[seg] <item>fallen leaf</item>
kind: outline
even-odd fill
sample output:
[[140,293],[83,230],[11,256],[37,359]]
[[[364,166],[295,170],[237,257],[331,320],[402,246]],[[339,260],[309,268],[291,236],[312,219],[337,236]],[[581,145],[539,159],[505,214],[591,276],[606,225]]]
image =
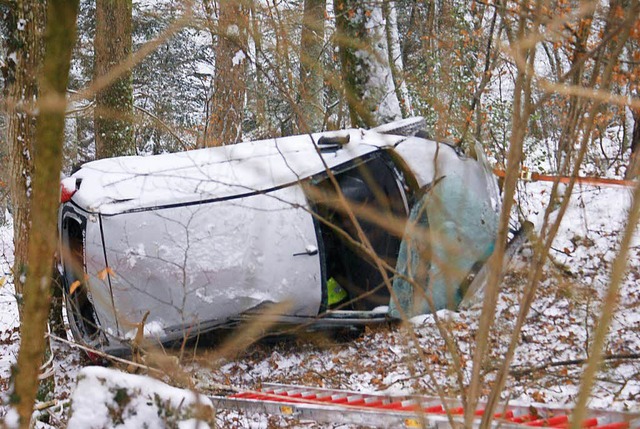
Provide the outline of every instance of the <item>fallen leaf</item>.
[[109,267],[106,267],[106,268],[100,271],[97,275],[100,280],[104,280],[106,279],[108,275],[113,275],[115,274],[113,270]]
[[70,295],[74,295],[73,294],[77,288],[81,286],[81,282],[78,280],[76,280],[70,285],[69,292]]

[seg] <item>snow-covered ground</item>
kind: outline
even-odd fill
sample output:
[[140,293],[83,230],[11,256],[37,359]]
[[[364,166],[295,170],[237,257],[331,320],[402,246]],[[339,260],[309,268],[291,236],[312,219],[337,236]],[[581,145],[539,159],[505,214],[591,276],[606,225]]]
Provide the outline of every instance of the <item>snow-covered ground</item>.
[[[626,209],[630,202],[630,191],[623,188],[601,188],[590,186],[576,189],[568,212],[552,250],[552,260],[545,269],[542,284],[523,330],[503,398],[570,405],[576,398],[589,343],[600,311],[600,298],[608,284],[608,276],[626,220]],[[265,381],[339,388],[367,392],[379,392],[435,394],[435,384],[429,372],[449,396],[458,397],[462,389],[432,315],[414,318],[411,326],[424,354],[421,358],[402,327],[368,327],[360,337],[337,341],[317,335],[256,344],[238,352],[236,358],[219,358],[214,347],[184,353],[183,371],[175,367],[164,380],[182,388],[193,388],[204,393],[216,393],[220,384],[252,389]],[[185,390],[174,390],[155,380],[112,370],[86,368],[76,385],[80,356],[78,352],[62,345],[55,345],[58,379],[50,426],[59,427],[66,425],[69,407],[73,412],[72,427],[138,427],[141,416],[147,416],[151,427],[166,427],[170,413],[175,424],[176,409],[198,400]],[[640,412],[640,238],[637,231],[628,260],[628,274],[622,287],[606,351],[607,358],[599,375],[590,405],[598,408]],[[529,268],[526,248],[509,270],[502,287],[490,349],[485,363],[483,395],[487,395],[506,349],[519,307],[518,300]],[[7,282],[0,289],[0,363],[2,402],[0,416],[7,410],[7,379],[18,348],[17,317],[8,267],[11,262],[11,226],[0,228],[1,274]],[[449,327],[457,343],[464,380],[468,382],[480,309],[478,305],[469,310],[456,313],[443,311],[438,314]],[[313,423],[274,420],[268,416],[218,412],[215,422],[221,427],[321,427]],[[530,183],[522,186],[520,197],[523,214],[539,226],[550,188],[548,184]],[[179,413],[180,427],[193,427],[198,412]]]
[[10,268],[13,262],[13,227],[11,223],[0,226],[0,391],[4,392],[7,390],[11,367],[16,361],[19,342],[19,332],[18,334],[19,320]]

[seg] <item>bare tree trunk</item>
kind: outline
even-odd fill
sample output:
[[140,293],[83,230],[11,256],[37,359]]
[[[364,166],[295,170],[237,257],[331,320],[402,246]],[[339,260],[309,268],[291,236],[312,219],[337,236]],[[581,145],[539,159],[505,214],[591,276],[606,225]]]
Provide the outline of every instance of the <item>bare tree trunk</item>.
[[640,173],[640,110],[633,110],[634,125],[633,132],[631,142],[631,154],[628,167],[625,173],[625,179],[633,179],[637,177]]
[[418,0],[412,0],[411,5],[408,26],[403,37],[401,52],[403,65],[408,68],[415,62],[411,60],[419,58],[419,55],[415,55],[420,51],[421,41],[422,43],[421,36],[423,33],[425,25],[424,24],[425,19],[421,12],[420,1]]
[[398,31],[396,5],[395,1],[385,2],[382,3],[383,15],[386,23],[385,28],[386,38],[389,58],[388,59],[397,99],[399,100],[402,117],[406,117],[412,115],[412,107],[407,87],[404,78],[404,69]]
[[[9,183],[9,172],[5,169],[0,170],[0,226],[5,224],[7,220],[5,215],[6,211],[10,206],[10,200],[9,195],[10,191],[8,183]],[[8,156],[8,143],[6,137],[2,131],[0,131],[0,165],[9,165]],[[0,126],[0,127],[4,128],[4,121]],[[4,119],[1,115],[0,119]]]
[[437,114],[434,132],[435,140],[449,140],[456,116],[450,113],[455,99],[454,83],[455,79],[453,65],[450,59],[455,48],[453,36],[448,28],[456,28],[451,9],[452,5],[447,0],[431,0],[431,19],[435,20],[428,35],[429,39],[430,50],[440,64],[439,71],[434,90],[437,96],[432,98],[434,109]]
[[384,33],[384,22],[380,5],[376,3],[366,3],[353,0],[335,0],[337,38],[342,68],[342,79],[349,108],[352,126],[368,128],[401,118],[400,107],[396,94],[388,61],[388,49]]
[[[131,155],[135,154],[132,114],[133,106],[131,71],[128,70],[115,78],[105,87],[96,94],[96,105],[94,113],[96,149],[96,158],[104,158],[123,155]],[[94,41],[95,57],[95,75],[96,79],[103,77],[115,66],[124,60],[131,54],[132,46],[132,0],[96,0],[96,32]]]
[[[571,96],[568,102],[569,106],[568,119],[565,123],[560,136],[556,167],[559,170],[565,158],[571,156],[573,146],[575,139],[575,134],[588,106],[581,97]],[[579,20],[578,28],[575,35],[574,48],[572,55],[571,65],[575,72],[572,78],[571,83],[576,86],[581,86],[584,75],[585,69],[583,58],[586,53],[588,40],[593,20],[593,12]]]
[[305,0],[300,50],[300,83],[299,87],[300,105],[297,121],[298,129],[302,132],[316,132],[321,131],[324,117],[323,88],[324,76],[321,58],[324,44],[324,25],[326,6],[326,0]]
[[260,131],[259,136],[266,131],[267,135],[271,136],[271,133],[264,129],[268,123],[266,119],[266,104],[267,92],[265,86],[265,80],[262,57],[264,56],[262,40],[260,17],[257,14],[259,5],[256,0],[250,0],[250,35],[255,53],[253,65],[254,78],[252,83],[253,87],[247,89],[248,104],[255,117],[256,125]]
[[67,83],[72,49],[74,45],[78,0],[48,0],[48,7],[45,55],[41,83],[42,93],[38,103],[39,115],[36,132],[36,150],[33,155],[34,170],[33,183],[33,200],[38,202],[31,207],[32,229],[28,246],[28,267],[24,292],[25,301],[24,312],[29,316],[22,319],[21,343],[17,363],[17,373],[14,396],[20,418],[20,428],[29,428],[38,385],[38,375],[46,343],[44,338],[49,310],[49,290],[51,279],[51,264],[56,244],[56,228],[59,186],[59,175],[61,170]]
[[[216,56],[215,63],[214,89],[212,98],[208,128],[209,135],[205,138],[205,146],[216,146],[236,143],[242,140],[242,124],[244,117],[244,107],[246,87],[246,67],[248,12],[246,7],[240,1],[234,0],[220,0],[218,4],[218,20],[217,31],[211,31],[217,34],[218,40],[215,49]],[[210,0],[206,0],[205,5],[209,4],[207,13],[211,9]]]
[[10,184],[14,224],[14,247],[15,251],[14,268],[14,282],[20,310],[24,283],[24,276],[27,259],[27,244],[29,239],[31,226],[30,201],[32,192],[33,154],[35,135],[36,114],[34,102],[38,95],[38,86],[37,77],[40,72],[42,53],[42,34],[45,24],[45,10],[44,3],[39,1],[24,1],[15,4],[15,9],[9,12],[9,22],[10,34],[8,38],[8,60],[4,72],[7,85],[5,92],[8,102],[8,129],[7,134],[10,145],[9,157],[10,162]]

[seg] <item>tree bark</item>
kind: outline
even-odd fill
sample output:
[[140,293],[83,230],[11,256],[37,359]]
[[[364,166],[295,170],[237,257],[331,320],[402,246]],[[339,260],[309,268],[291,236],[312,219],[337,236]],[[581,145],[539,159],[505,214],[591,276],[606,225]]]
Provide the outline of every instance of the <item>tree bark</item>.
[[388,59],[388,49],[384,32],[384,22],[380,5],[373,3],[365,3],[354,0],[335,0],[337,41],[340,52],[342,71],[342,79],[351,119],[351,126],[369,128],[401,118],[400,106],[396,95]]
[[3,70],[5,78],[5,95],[8,101],[7,115],[8,119],[7,136],[10,146],[9,154],[10,164],[10,185],[14,225],[14,246],[15,256],[13,269],[15,290],[18,298],[18,309],[22,310],[21,300],[23,292],[25,270],[27,259],[27,244],[29,239],[31,226],[30,203],[32,191],[33,157],[36,117],[34,101],[38,95],[38,86],[37,77],[40,72],[42,57],[42,34],[45,24],[45,10],[44,3],[40,1],[24,1],[15,3],[15,8],[9,12],[9,28],[7,64]]
[[298,131],[303,132],[318,132],[322,130],[324,115],[323,88],[324,78],[322,59],[322,55],[324,43],[324,26],[326,6],[326,0],[305,0],[300,50],[300,80],[299,91],[300,103],[297,121]]
[[633,110],[634,125],[632,137],[631,142],[631,153],[628,167],[625,173],[625,179],[633,179],[640,175],[640,110]]
[[[577,134],[580,123],[588,106],[581,97],[571,96],[568,101],[569,110],[568,108],[567,120],[565,123],[559,140],[556,166],[558,173],[565,158],[571,157],[572,153],[572,146],[577,138]],[[570,82],[577,87],[582,85],[585,72],[585,66],[583,61],[583,57],[586,53],[587,49],[587,43],[591,30],[593,19],[593,12],[579,20],[578,26],[574,38],[571,66],[575,71]]]
[[[218,4],[218,20],[217,31],[211,31],[218,35],[218,41],[215,47],[215,66],[214,89],[212,98],[208,128],[208,135],[205,139],[205,146],[217,146],[236,143],[242,140],[242,124],[244,117],[244,108],[246,85],[246,65],[248,14],[248,9],[238,0],[220,0]],[[209,4],[207,14],[210,15],[211,6]],[[205,1],[206,5],[211,2]]]
[[255,54],[253,62],[247,65],[247,67],[252,67],[251,73],[253,78],[248,84],[246,89],[248,110],[252,112],[255,123],[254,128],[261,131],[257,136],[270,137],[274,134],[268,131],[269,125],[267,118],[267,109],[266,100],[268,97],[268,92],[266,88],[266,79],[264,67],[264,55],[261,30],[262,28],[261,18],[258,14],[260,10],[260,5],[257,0],[249,0],[249,12],[250,30],[247,44],[252,43]]
[[407,87],[404,78],[404,68],[398,30],[396,6],[396,1],[386,1],[382,3],[382,9],[384,17],[386,23],[385,28],[386,39],[388,48],[388,60],[397,98],[400,104],[400,109],[402,117],[412,116],[412,106]]
[[[62,150],[64,135],[64,122],[66,106],[66,90],[72,49],[74,45],[78,0],[48,0],[47,27],[43,73],[40,80],[42,92],[37,104],[39,112],[33,158],[34,167],[33,184],[33,200],[38,202],[31,207],[32,227],[28,245],[28,266],[24,294],[24,313],[29,316],[22,319],[21,343],[17,363],[18,376],[15,381],[15,394],[11,396],[16,403],[21,428],[29,428],[38,385],[38,375],[46,343],[44,338],[49,310],[49,290],[51,279],[51,264],[56,244],[56,229],[59,187],[59,176],[62,164]],[[35,0],[34,5],[41,3]]]
[[[96,152],[96,158],[105,158],[124,155],[134,155],[136,152],[134,144],[132,114],[133,116],[133,104],[131,71],[128,70],[117,77],[105,87],[96,94],[96,105],[94,113]],[[96,32],[94,41],[95,57],[95,75],[96,79],[103,77],[115,66],[126,59],[131,54],[132,46],[132,0],[96,0]]]

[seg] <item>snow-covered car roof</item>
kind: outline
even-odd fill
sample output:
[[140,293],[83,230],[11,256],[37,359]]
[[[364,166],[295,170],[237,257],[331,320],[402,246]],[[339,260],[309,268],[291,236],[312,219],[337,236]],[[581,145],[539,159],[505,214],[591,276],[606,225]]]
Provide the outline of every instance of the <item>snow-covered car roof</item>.
[[[72,198],[73,203],[88,211],[107,215],[159,207],[221,199],[263,191],[294,183],[325,171],[325,163],[330,168],[379,149],[394,146],[406,137],[380,134],[374,131],[351,129],[346,130],[241,143],[233,145],[162,155],[121,157],[99,160],[87,163],[70,178],[65,179],[65,186],[79,187]],[[317,144],[321,137],[336,137],[349,135],[349,142],[340,148],[319,154]]]

